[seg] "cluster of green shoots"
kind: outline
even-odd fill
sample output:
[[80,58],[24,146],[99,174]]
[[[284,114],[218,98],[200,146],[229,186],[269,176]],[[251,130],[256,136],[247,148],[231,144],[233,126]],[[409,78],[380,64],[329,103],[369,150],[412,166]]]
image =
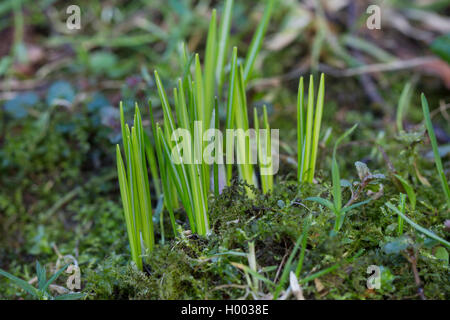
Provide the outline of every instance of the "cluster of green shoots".
[[[156,70],[154,75],[163,113],[163,124],[155,123],[151,103],[149,108],[152,131],[151,137],[144,131],[140,111],[136,105],[134,124],[130,129],[124,118],[122,104],[120,108],[124,158],[120,146],[117,146],[117,165],[120,188],[132,257],[138,268],[142,269],[142,255],[153,249],[155,241],[154,237],[150,188],[147,168],[150,170],[157,195],[162,196],[164,206],[169,214],[173,233],[177,235],[180,229],[175,220],[174,211],[181,203],[187,216],[191,231],[206,236],[210,231],[208,212],[208,197],[213,192],[218,196],[220,182],[230,186],[234,168],[228,161],[224,166],[219,159],[223,157],[222,141],[213,136],[215,162],[211,165],[203,161],[193,161],[197,154],[201,157],[208,146],[203,140],[203,132],[209,129],[220,129],[219,112],[219,104],[223,102],[226,113],[225,129],[236,129],[244,132],[249,129],[248,111],[246,96],[246,85],[262,43],[270,17],[274,1],[268,0],[263,17],[252,39],[248,53],[243,63],[239,63],[237,47],[233,48],[229,64],[230,68],[226,95],[223,89],[225,82],[225,58],[227,54],[233,0],[227,0],[225,6],[219,29],[217,30],[216,11],[213,10],[208,32],[203,69],[198,54],[190,55],[184,46],[182,58],[185,72],[182,78],[178,79],[177,87],[173,89],[173,106]],[[273,189],[273,175],[270,170],[272,161],[271,138],[269,134],[259,135],[260,119],[255,108],[254,113],[254,124],[256,131],[257,159],[252,159],[250,136],[246,135],[236,135],[237,156],[247,157],[237,165],[239,177],[251,186],[259,187],[255,165],[266,169],[265,174],[261,174],[261,189],[266,193]],[[187,138],[179,136],[179,129],[184,129],[191,133],[186,145],[181,151],[177,140]],[[270,131],[266,106],[263,110],[263,128]],[[173,150],[179,157],[190,161],[173,161]],[[235,151],[226,149],[227,156]],[[267,167],[267,158],[269,158],[269,171]],[[249,187],[247,194],[252,195]]]
[[424,94],[422,92],[421,99],[423,112],[425,120],[425,125],[429,136],[433,151],[436,167],[441,184],[443,192],[446,198],[447,204],[448,209],[450,209],[450,188],[445,175],[441,159],[439,153],[438,146],[431,120],[428,102]]

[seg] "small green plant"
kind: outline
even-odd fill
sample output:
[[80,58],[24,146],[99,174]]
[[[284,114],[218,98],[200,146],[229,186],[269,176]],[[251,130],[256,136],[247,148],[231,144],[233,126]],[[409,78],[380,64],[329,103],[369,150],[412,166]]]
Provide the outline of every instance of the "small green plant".
[[[257,145],[258,159],[260,169],[261,177],[261,184],[263,193],[267,193],[273,190],[273,164],[271,148],[271,142],[270,127],[268,119],[267,110],[266,106],[264,104],[263,111],[263,120],[265,132],[265,135],[263,135],[264,143],[261,140],[260,132],[259,127],[259,120],[257,110],[258,109],[254,108],[254,120],[255,132],[257,141]],[[268,169],[267,175],[262,173]]]
[[450,188],[445,175],[441,159],[439,153],[436,137],[434,131],[431,120],[429,108],[427,100],[424,94],[422,92],[421,99],[423,112],[425,120],[425,125],[429,136],[433,151],[436,166],[443,190],[446,197],[447,203],[447,208],[450,208]]
[[316,106],[314,109],[314,83],[312,74],[309,80],[309,82],[307,105],[306,109],[304,106],[304,88],[303,77],[300,78],[298,91],[297,108],[297,130],[298,164],[298,172],[297,177],[299,182],[313,182],[317,158],[320,130],[323,111],[325,87],[324,80],[324,74],[322,74],[320,80],[319,88],[316,101]]
[[26,281],[19,278],[1,269],[0,270],[0,274],[9,279],[15,284],[22,289],[32,296],[33,299],[42,300],[77,300],[83,298],[86,294],[78,293],[73,293],[63,294],[58,296],[54,296],[50,294],[48,290],[50,286],[67,268],[70,264],[67,264],[57,271],[47,280],[46,269],[36,260],[36,267],[37,279],[38,287],[36,288],[30,284]]
[[345,214],[349,211],[367,203],[371,200],[368,200],[352,204],[351,204],[350,200],[345,206],[342,206],[342,196],[341,183],[339,169],[336,157],[337,148],[340,143],[356,129],[357,125],[355,125],[348,130],[340,137],[337,140],[334,147],[332,159],[332,189],[333,203],[330,200],[319,197],[310,197],[304,200],[308,200],[316,202],[326,207],[331,210],[335,214],[336,218],[335,220],[334,231],[337,232],[340,230],[344,222]]
[[[402,193],[401,192],[400,197],[399,210],[404,214],[405,214],[406,206],[405,201],[406,203],[406,195]],[[402,217],[402,216],[399,215],[398,218],[398,234],[399,236],[403,235],[403,229],[404,221]]]

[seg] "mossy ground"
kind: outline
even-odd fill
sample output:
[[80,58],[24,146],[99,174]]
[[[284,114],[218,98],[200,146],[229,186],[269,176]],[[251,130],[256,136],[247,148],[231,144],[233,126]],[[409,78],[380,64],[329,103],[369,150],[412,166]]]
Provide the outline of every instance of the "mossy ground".
[[[212,234],[205,238],[189,233],[182,208],[176,212],[183,234],[173,239],[166,212],[164,244],[159,224],[155,224],[157,241],[156,250],[144,257],[145,269],[141,273],[132,266],[115,168],[114,144],[119,142],[120,131],[116,111],[119,100],[124,100],[126,119],[131,119],[135,100],[143,107],[149,97],[159,109],[155,85],[142,70],[158,69],[166,82],[182,74],[184,68],[175,62],[178,40],[194,38],[188,45],[201,52],[202,44],[199,34],[206,34],[207,20],[201,6],[176,5],[171,1],[154,1],[146,8],[131,3],[122,11],[125,20],[142,10],[153,13],[154,23],[164,23],[164,28],[177,31],[173,36],[131,46],[85,48],[63,38],[55,39],[66,44],[48,50],[62,51],[63,46],[74,47],[76,54],[62,57],[72,64],[57,70],[35,88],[43,98],[54,80],[69,79],[78,99],[69,106],[50,107],[42,99],[32,105],[26,117],[0,109],[0,268],[29,281],[35,276],[35,260],[39,261],[53,271],[58,258],[71,255],[80,265],[82,290],[89,299],[211,299],[270,298],[271,286],[261,281],[257,290],[250,289],[244,272],[231,263],[248,264],[249,243],[254,243],[258,270],[262,275],[276,284],[298,237],[302,234],[304,220],[311,215],[304,263],[299,279],[339,263],[339,268],[301,286],[306,299],[419,299],[418,288],[422,287],[427,299],[450,299],[450,282],[448,260],[437,254],[440,245],[427,239],[406,224],[403,239],[397,235],[397,216],[384,206],[387,201],[397,204],[402,189],[392,175],[391,166],[412,185],[418,198],[415,210],[408,207],[407,214],[414,221],[445,239],[450,237],[443,223],[450,216],[430,152],[431,146],[419,123],[423,120],[418,91],[425,92],[434,111],[448,95],[448,90],[438,76],[407,70],[377,75],[379,90],[385,101],[384,105],[370,101],[358,77],[341,78],[327,74],[322,134],[331,128],[330,138],[320,143],[316,183],[300,185],[296,182],[296,131],[295,114],[297,79],[284,78],[275,85],[261,88],[252,82],[247,99],[252,107],[267,104],[271,128],[280,128],[281,160],[273,192],[265,196],[255,189],[253,198],[248,198],[243,184],[237,180],[216,199],[211,195],[209,206]],[[376,200],[348,213],[341,231],[333,235],[334,216],[329,210],[305,199],[311,195],[331,199],[331,151],[336,138],[355,123],[359,124],[357,131],[338,150],[338,160],[342,179],[358,182],[355,161],[364,161],[373,172],[386,175],[374,187],[384,186]],[[264,62],[258,61],[254,74],[255,79],[265,79],[292,72],[300,61],[311,58],[310,48],[315,38],[317,26],[313,23],[282,50],[272,51],[263,48]],[[245,2],[236,1],[232,42],[244,54],[257,20],[247,18],[254,7]],[[395,109],[404,83],[413,78],[416,86],[404,123],[410,135],[399,135],[395,127]],[[43,41],[51,32],[47,22],[39,18],[42,11],[40,1],[28,6],[31,26],[26,35]],[[289,14],[295,12],[287,1],[276,8],[268,34],[276,34]],[[423,44],[387,30],[382,39],[395,44],[399,36],[406,49],[418,48],[418,57],[427,51]],[[366,289],[367,269],[371,264],[382,267],[382,287],[378,290]],[[2,277],[0,281],[0,299],[27,298],[26,294]],[[446,113],[434,112],[433,123],[442,133],[441,146],[449,142]],[[330,48],[324,47],[319,61],[348,68]],[[341,22],[346,16],[336,12],[336,33],[348,34]],[[110,33],[121,35],[113,24],[103,22],[101,36]],[[103,7],[86,5],[91,16],[100,16]],[[443,153],[444,170],[449,181],[450,156]],[[86,27],[86,37],[98,37],[95,28]],[[345,260],[361,250],[362,254],[350,264]],[[343,192],[344,202],[350,198],[351,192],[346,187]],[[415,262],[421,285],[416,283],[413,267]],[[57,282],[64,286],[68,275],[64,275]],[[364,191],[358,201],[369,199]],[[175,82],[168,82],[166,89],[173,87]],[[297,255],[292,263],[294,269],[298,259]],[[16,79],[18,70],[9,75]],[[148,114],[143,110],[143,118],[148,120]]]

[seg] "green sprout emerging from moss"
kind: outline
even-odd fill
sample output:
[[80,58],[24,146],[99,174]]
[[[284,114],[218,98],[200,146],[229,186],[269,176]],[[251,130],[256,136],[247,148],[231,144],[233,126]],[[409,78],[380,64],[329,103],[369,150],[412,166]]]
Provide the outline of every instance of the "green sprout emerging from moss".
[[318,203],[326,207],[334,213],[336,218],[335,219],[334,231],[337,232],[341,229],[345,218],[346,213],[351,210],[368,203],[371,199],[353,204],[347,203],[344,207],[342,204],[342,196],[341,183],[338,163],[336,158],[336,154],[338,145],[356,129],[357,125],[355,125],[348,130],[340,137],[337,140],[334,147],[332,161],[332,190],[333,202],[327,199],[319,197],[310,197],[304,200],[310,200]]
[[[215,162],[212,169],[214,176],[211,180],[211,166],[203,161],[199,163],[192,161],[175,163],[172,158],[173,149],[181,156],[191,159],[197,155],[202,155],[207,146],[201,139],[189,138],[188,148],[179,149],[178,142],[171,139],[178,136],[178,129],[187,130],[192,138],[210,128],[219,129],[218,97],[224,97],[223,89],[225,61],[231,21],[232,0],[227,0],[221,23],[217,35],[216,11],[213,10],[208,32],[203,69],[198,54],[189,55],[185,47],[183,57],[185,74],[173,91],[174,109],[170,104],[168,96],[157,71],[154,73],[157,89],[163,112],[163,124],[155,123],[152,106],[150,104],[150,114],[153,137],[153,143],[148,135],[144,132],[139,108],[136,105],[134,125],[130,130],[124,119],[123,110],[121,105],[121,118],[124,160],[120,149],[117,145],[117,165],[121,195],[132,257],[138,269],[142,270],[142,255],[154,248],[154,238],[151,203],[147,167],[147,162],[157,191],[162,189],[164,205],[168,210],[174,235],[178,233],[174,212],[180,200],[186,213],[191,231],[203,236],[210,232],[208,212],[208,198],[213,189],[218,196],[219,173],[226,178],[226,184],[230,185],[232,174],[232,164],[227,164],[226,171]],[[225,129],[249,130],[248,111],[246,99],[246,84],[249,80],[256,57],[261,47],[271,14],[274,0],[268,0],[262,19],[251,42],[248,53],[243,64],[238,63],[238,51],[235,46],[232,51],[226,108],[227,115]],[[250,137],[237,135],[236,154],[246,156],[245,162],[238,164],[239,177],[253,187],[258,185],[251,157]],[[263,141],[259,137],[259,120],[255,111],[255,126],[257,133],[257,151],[261,172],[264,166],[263,159],[271,157],[271,139],[267,134]],[[273,190],[273,178],[269,171],[269,175],[261,175],[263,193]],[[264,110],[264,129],[270,130],[266,108]],[[221,146],[215,136],[216,158],[222,156],[216,152]],[[192,125],[197,122],[201,123],[200,128]],[[192,63],[194,68],[193,75],[190,71]],[[252,191],[248,188],[248,195],[252,196]],[[162,188],[158,187],[160,176]]]
[[439,153],[437,142],[433,127],[431,121],[430,113],[429,109],[428,102],[424,94],[422,92],[421,99],[422,105],[425,122],[425,126],[426,126],[432,147],[436,166],[438,173],[439,178],[441,182],[442,188],[447,200],[447,208],[450,209],[450,188],[448,183],[446,179],[442,163]]

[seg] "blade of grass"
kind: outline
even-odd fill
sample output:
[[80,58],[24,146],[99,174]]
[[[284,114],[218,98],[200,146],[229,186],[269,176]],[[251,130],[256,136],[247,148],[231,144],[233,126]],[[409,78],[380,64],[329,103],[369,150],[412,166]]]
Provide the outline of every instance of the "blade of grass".
[[[261,132],[259,126],[259,120],[258,113],[256,108],[254,108],[254,121],[256,140],[257,155],[259,163],[261,183],[263,193],[267,193],[273,190],[273,168],[271,149],[271,144],[270,127],[268,121],[267,110],[265,104],[263,107],[263,112],[264,130],[266,131]],[[264,141],[262,143],[262,135]]]
[[[257,267],[255,251],[255,247],[254,242],[249,242],[248,244],[249,248],[249,252],[247,256],[250,269],[257,273]],[[252,286],[254,291],[257,292],[259,287],[259,285],[258,278],[254,277],[253,276],[253,281]]]
[[[204,166],[193,163],[192,158],[192,151],[188,147],[187,150],[182,150],[187,153],[187,158],[191,160],[186,165],[190,183],[192,184],[192,188],[194,193],[194,198],[196,202],[200,203],[200,209],[202,213],[201,216],[204,221],[203,225],[206,233],[208,229],[209,223],[206,219],[205,221],[205,217],[207,210],[207,195],[209,184],[209,174],[205,179],[204,174],[206,173],[202,172],[203,179],[198,180],[198,171],[201,167],[204,171]],[[174,93],[179,96],[179,105],[177,117],[183,128],[189,130],[190,128],[183,88],[179,80],[178,87],[181,93],[177,94],[175,89]],[[190,146],[192,146],[192,138],[191,136]],[[183,137],[184,140],[187,137]],[[206,167],[207,169],[210,167]]]
[[309,169],[310,162],[309,160],[311,156],[311,152],[313,123],[314,103],[314,84],[313,77],[311,74],[309,81],[308,97],[306,119],[305,139],[304,150],[305,148],[304,154],[303,173],[304,177],[304,181],[309,181],[309,175],[310,167]]
[[425,123],[431,143],[434,155],[435,162],[438,173],[444,193],[446,196],[447,203],[447,207],[450,208],[450,188],[446,180],[446,179],[441,159],[439,153],[436,137],[434,131],[431,120],[429,108],[427,100],[424,94],[422,93],[421,97],[423,112],[425,120]]
[[[400,211],[404,214],[405,214],[405,210],[406,196],[405,194],[400,194]],[[399,215],[398,216],[398,234],[399,236],[403,235],[403,230],[404,222],[403,218]]]
[[325,90],[324,83],[324,74],[322,73],[319,86],[315,111],[314,126],[312,140],[312,145],[310,163],[309,167],[308,180],[311,184],[313,181],[316,164],[319,139],[323,110],[324,102],[324,94]]
[[297,105],[297,143],[298,163],[297,176],[298,182],[303,182],[303,168],[304,158],[305,128],[305,114],[303,105],[304,103],[304,84],[303,77],[300,77],[298,90]]
[[[134,156],[130,130],[127,124],[126,129],[128,150],[126,151],[130,160],[127,164],[127,173],[129,181],[130,195],[132,206],[132,215],[134,223],[135,232],[137,236],[137,240],[140,244],[141,240],[142,221],[140,213],[141,213],[139,194],[137,190],[138,188],[138,183],[136,173],[135,160],[134,162],[133,156]],[[143,247],[139,246],[140,250],[138,255],[142,255],[142,248]]]
[[[339,262],[334,265],[327,268],[311,275],[307,277],[300,280],[299,279],[299,284],[304,284],[317,278],[333,271],[340,267],[343,263],[343,262]],[[364,249],[360,249],[352,258],[348,259],[344,259],[346,260],[344,262],[348,262],[350,263],[352,262],[361,255],[364,251]]]
[[128,155],[126,151],[127,149],[128,151],[128,144],[127,146],[128,141],[127,139],[124,115],[123,104],[121,100],[120,102],[120,115],[121,127],[122,137],[123,147],[125,151],[125,158],[127,163],[129,162]]
[[37,292],[36,288],[35,288],[26,281],[19,278],[1,269],[0,270],[0,274],[14,282],[15,284],[28,293],[34,297],[37,297]]
[[216,63],[217,55],[216,14],[215,8],[212,12],[207,39],[206,48],[206,52],[204,70],[204,81],[203,88],[204,86],[205,120],[205,125],[209,127],[214,106],[215,84],[216,84],[215,79]]
[[150,194],[148,187],[148,176],[146,171],[144,171],[145,164],[142,160],[141,151],[142,149],[139,143],[136,127],[132,127],[132,152],[133,154],[132,159],[135,170],[136,188],[139,203],[141,223],[141,231],[146,248],[152,251],[154,245],[152,215]]
[[233,4],[233,0],[226,0],[223,13],[222,13],[220,25],[219,30],[219,40],[217,53],[216,74],[216,81],[218,85],[218,93],[220,98],[222,90],[224,79],[224,68],[226,52],[228,44],[229,36],[231,25],[231,17]]
[[135,112],[136,120],[135,124],[136,130],[136,136],[134,139],[136,140],[135,153],[138,160],[137,165],[139,178],[138,178],[140,190],[144,197],[144,204],[142,213],[144,222],[143,226],[144,230],[143,234],[144,236],[144,240],[150,252],[153,250],[154,244],[154,233],[152,212],[150,190],[145,149],[145,135],[142,123],[142,120],[139,108],[136,103]]
[[263,193],[267,193],[268,185],[267,176],[263,176],[262,174],[263,170],[263,160],[264,162],[262,151],[261,135],[259,125],[259,119],[257,109],[258,108],[254,107],[254,124],[256,139],[256,145],[258,156],[259,169],[260,171],[261,185],[263,192]]
[[[200,63],[199,56],[197,53],[195,56],[195,76],[196,76],[194,96],[194,104],[196,108],[196,112],[197,116],[196,120],[201,122],[201,128],[195,127],[194,128],[194,136],[203,137],[203,133],[209,126],[212,109],[212,105],[207,106],[206,95]],[[209,189],[209,167],[204,160],[202,161],[203,152],[204,148],[203,143],[203,139],[196,139],[194,142],[194,159],[197,159],[201,162],[200,167],[202,171],[200,175],[201,179],[201,185],[203,189],[202,193],[207,194]],[[210,75],[212,78],[209,80],[213,80],[213,76],[212,70],[208,70],[212,73]],[[195,131],[200,129],[200,132],[195,133]]]
[[168,123],[168,127],[170,135],[172,134],[172,133],[175,129],[175,124],[174,120],[169,103],[166,92],[165,91],[159,76],[156,70],[154,72],[156,85],[157,85],[158,92],[161,102],[164,114],[164,118]]
[[346,131],[336,140],[333,150],[333,157],[336,157],[337,148],[342,141],[348,137],[348,136],[352,134],[355,129],[357,128],[358,124],[355,124],[355,125]]
[[355,129],[357,128],[358,124],[355,124],[354,126],[349,129],[336,140],[333,151],[333,157],[336,157],[337,148],[342,141],[352,134]]
[[339,168],[336,157],[337,149],[338,145],[348,136],[356,129],[357,125],[356,123],[352,128],[348,129],[344,134],[339,137],[335,143],[333,151],[332,162],[332,180],[333,186],[332,191],[334,206],[334,211],[336,215],[336,218],[334,230],[337,231],[339,230],[343,223],[344,215],[341,211],[342,207],[342,197],[341,192],[340,177]]
[[335,157],[333,157],[332,162],[332,183],[333,185],[332,192],[333,195],[334,209],[339,212],[342,207],[341,191],[340,180],[340,176],[339,169],[337,161]]
[[345,207],[341,209],[341,213],[343,214],[349,211],[357,208],[370,202],[371,200],[372,199],[367,199],[367,200],[356,203],[353,204],[349,206],[345,206]]
[[266,145],[265,143],[266,151],[266,159],[270,160],[269,165],[269,171],[267,175],[263,175],[261,176],[265,178],[266,183],[266,187],[264,193],[265,193],[269,192],[273,190],[273,170],[272,153],[271,132],[270,123],[269,125],[267,110],[266,105],[263,105],[263,115],[264,125],[266,132]]
[[[214,183],[214,193],[215,197],[219,197],[219,172],[217,155],[216,154],[214,155],[215,159],[213,167]],[[219,114],[218,103],[218,99],[216,95],[215,100],[215,107],[214,111],[215,119],[215,129],[220,131]],[[214,139],[215,147],[214,151],[215,153],[219,152],[219,143],[217,135]]]
[[243,270],[251,275],[257,279],[264,282],[265,283],[272,287],[276,286],[275,285],[272,281],[263,276],[257,272],[253,271],[252,269],[247,266],[240,263],[231,262],[231,266],[232,265],[239,269]]
[[154,215],[157,219],[159,217],[160,228],[161,238],[161,244],[164,245],[165,243],[165,237],[164,218],[163,219],[164,211],[163,212],[164,205],[164,198],[162,194],[158,199],[156,209],[155,207]]
[[71,293],[67,294],[63,294],[55,297],[54,299],[57,300],[77,300],[82,298],[85,297],[86,294],[82,293]]
[[47,291],[47,290],[51,283],[52,283],[68,268],[69,264],[66,264],[52,275],[45,284],[42,288],[41,290],[43,291]]
[[400,175],[394,174],[394,175],[400,182],[405,190],[407,194],[411,205],[411,209],[414,210],[415,210],[416,202],[416,195],[412,186],[402,177]]
[[144,133],[144,139],[146,156],[148,161],[148,165],[150,168],[150,170],[154,186],[157,197],[161,196],[162,193],[158,167],[157,168],[157,163],[155,153],[155,149],[148,135]]
[[297,279],[300,275],[303,265],[304,258],[306,250],[307,239],[307,235],[310,225],[310,217],[305,220],[305,222],[303,228],[302,234],[301,249],[299,257],[299,261],[298,261],[295,273]]
[[414,222],[389,202],[387,202],[386,205],[387,206],[398,215],[402,217],[404,221],[405,221],[418,231],[424,234],[430,238],[435,240],[439,242],[448,247],[450,247],[450,242],[447,241],[441,238],[432,232]]
[[293,260],[297,252],[299,247],[303,240],[304,234],[303,232],[297,239],[297,240],[291,253],[283,269],[283,271],[278,284],[273,295],[273,299],[276,300],[278,297],[286,282],[288,278]]
[[180,166],[176,166],[174,162],[171,159],[171,151],[162,131],[160,127],[157,124],[157,135],[164,157],[169,169],[169,172],[180,196],[187,214],[192,232],[198,232],[196,225],[196,219],[194,216],[194,214],[198,215],[199,212],[195,210],[193,206],[194,202],[191,190],[188,181],[186,173],[181,170]]
[[40,261],[36,261],[36,270],[38,282],[38,289],[41,290],[44,286],[47,280],[46,277],[46,269],[38,262]]
[[152,131],[155,142],[155,148],[160,170],[162,186],[164,198],[164,202],[165,206],[168,210],[174,236],[176,236],[178,232],[177,231],[176,223],[173,211],[171,196],[174,195],[168,190],[170,190],[168,182],[169,182],[169,178],[167,175],[166,164],[165,164],[161,146],[157,137],[157,133],[156,126],[153,115],[153,111],[150,99],[149,102],[149,111],[151,126]]
[[138,255],[139,264],[137,264],[138,268],[141,266],[141,253],[142,255],[141,238],[142,222],[140,213],[141,211],[137,187],[138,182],[137,182],[135,162],[133,158],[131,135],[130,130],[127,124],[125,126],[125,130],[127,142],[128,149],[124,151],[126,152],[129,160],[126,164],[127,170],[128,183],[129,193],[131,205],[131,216],[132,222],[133,232],[136,238],[136,245],[139,250],[137,253]]
[[313,74],[317,74],[319,63],[321,52],[322,52],[324,43],[326,39],[326,27],[324,19],[316,16],[315,22],[316,26],[315,27],[316,31],[312,42],[311,49],[311,56],[310,60],[311,68]]
[[180,78],[178,81],[178,90],[175,89],[174,91],[178,92],[179,102],[179,106],[177,114],[178,123],[179,123],[181,127],[187,130],[191,131],[190,128],[190,120],[186,103],[185,92]]
[[[236,98],[235,125],[236,129],[241,129],[244,134],[240,134],[237,131],[237,157],[243,161],[243,165],[239,165],[242,180],[243,179],[250,185],[255,185],[253,174],[253,167],[252,165],[253,161],[250,149],[250,136],[247,137],[245,133],[248,132],[249,127],[245,89],[242,66],[240,64],[237,76],[236,88],[237,94]],[[249,188],[247,190],[249,195],[252,194]]]
[[329,210],[334,211],[335,209],[334,204],[330,201],[327,199],[326,199],[319,197],[309,197],[304,200],[306,201],[313,201],[318,203],[328,208]]

